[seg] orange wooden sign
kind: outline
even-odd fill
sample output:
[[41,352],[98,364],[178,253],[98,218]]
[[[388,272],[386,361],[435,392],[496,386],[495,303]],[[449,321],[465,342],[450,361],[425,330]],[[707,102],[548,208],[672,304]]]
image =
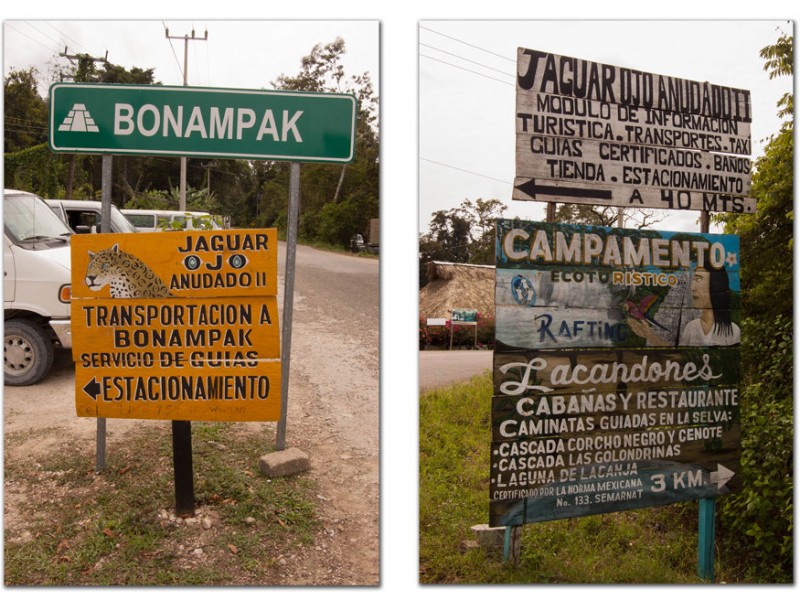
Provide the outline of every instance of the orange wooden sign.
[[277,421],[280,417],[281,364],[278,360],[262,361],[236,361],[220,362],[206,368],[193,368],[190,361],[184,361],[179,366],[165,367],[159,366],[122,369],[114,367],[86,368],[76,362],[76,407],[78,416],[91,417],[219,421]]
[[281,393],[280,339],[277,310],[277,231],[273,229],[226,230],[84,235],[72,237],[72,317],[73,357],[76,363],[76,407],[78,416],[146,419],[230,421],[276,421],[280,419]]
[[236,359],[256,360],[280,358],[280,344],[276,297],[256,298],[237,298],[95,299],[78,299],[72,301],[71,314],[74,359],[86,367],[116,366],[120,368],[138,368],[144,359],[148,364],[175,363],[174,355],[192,361],[192,367],[200,367],[205,360]]
[[82,235],[72,236],[72,298],[154,298],[179,297],[277,296],[277,229],[272,229],[224,230]]

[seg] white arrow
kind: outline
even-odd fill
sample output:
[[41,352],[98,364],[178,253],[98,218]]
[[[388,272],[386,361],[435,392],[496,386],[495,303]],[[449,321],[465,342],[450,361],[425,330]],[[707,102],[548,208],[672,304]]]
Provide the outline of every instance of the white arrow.
[[729,469],[718,463],[718,470],[714,472],[710,473],[710,480],[712,484],[715,482],[720,490],[735,474],[735,473]]

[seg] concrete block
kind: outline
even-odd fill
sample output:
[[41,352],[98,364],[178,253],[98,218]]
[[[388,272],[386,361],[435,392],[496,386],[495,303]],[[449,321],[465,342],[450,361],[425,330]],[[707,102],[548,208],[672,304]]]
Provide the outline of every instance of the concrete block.
[[[483,551],[489,555],[503,554],[504,550],[505,536],[506,527],[490,527],[486,524],[481,524],[470,527],[477,539],[477,543]],[[512,534],[510,542],[509,555],[507,558],[514,564],[518,563],[521,551],[521,527],[512,527]]]
[[480,546],[485,549],[494,548],[503,548],[504,543],[505,527],[489,527],[488,524],[479,524],[471,527],[471,531],[475,534],[477,540]]
[[259,460],[259,469],[261,473],[268,477],[282,477],[296,474],[309,469],[310,463],[308,455],[302,451],[296,448],[290,448],[285,450],[276,452],[262,456]]

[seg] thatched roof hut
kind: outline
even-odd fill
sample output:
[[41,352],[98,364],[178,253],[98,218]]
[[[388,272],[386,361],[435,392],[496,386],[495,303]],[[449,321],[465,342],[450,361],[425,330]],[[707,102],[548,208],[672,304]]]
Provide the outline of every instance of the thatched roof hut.
[[429,282],[419,293],[419,312],[422,318],[451,318],[451,309],[476,309],[481,315],[494,317],[495,266],[452,263],[433,261],[427,264],[427,274]]

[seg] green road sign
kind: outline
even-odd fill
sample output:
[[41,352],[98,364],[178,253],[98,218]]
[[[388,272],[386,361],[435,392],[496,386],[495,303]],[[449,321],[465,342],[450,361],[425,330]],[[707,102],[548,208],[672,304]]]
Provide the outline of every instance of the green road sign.
[[345,163],[353,160],[357,102],[353,95],[235,89],[74,83],[58,83],[50,87],[50,126],[49,145],[53,152],[187,156],[313,162]]

